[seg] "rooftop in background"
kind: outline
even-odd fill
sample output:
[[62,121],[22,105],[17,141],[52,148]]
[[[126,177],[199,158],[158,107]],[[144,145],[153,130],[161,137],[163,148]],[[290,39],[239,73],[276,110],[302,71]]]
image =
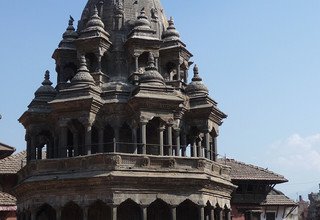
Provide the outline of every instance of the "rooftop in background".
[[12,155],[0,160],[0,174],[15,174],[20,170],[23,165],[23,161],[25,161],[26,157],[26,151],[22,151],[22,152]]
[[7,193],[1,192],[0,190],[0,211],[10,211],[7,209],[11,208],[8,206],[16,206],[16,198],[11,195]]
[[234,181],[242,180],[243,181],[262,181],[276,184],[277,183],[281,183],[288,182],[288,180],[281,175],[275,173],[267,169],[256,166],[250,164],[246,164],[242,162],[226,158],[228,159],[219,159],[220,163],[223,163],[231,167],[231,179]]
[[8,145],[4,144],[0,142],[0,159],[2,159],[6,157],[11,155],[11,154],[15,152],[16,149],[15,148]]
[[267,196],[265,201],[263,201],[261,205],[268,206],[276,206],[280,205],[285,206],[294,206],[298,204],[296,203],[292,200],[283,194],[282,192],[275,189],[272,189]]

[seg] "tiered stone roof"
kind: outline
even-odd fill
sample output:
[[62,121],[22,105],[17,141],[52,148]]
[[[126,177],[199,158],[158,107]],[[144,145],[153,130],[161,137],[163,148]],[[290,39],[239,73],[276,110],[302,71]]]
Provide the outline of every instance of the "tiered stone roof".
[[263,168],[253,165],[244,163],[233,159],[227,159],[229,158],[225,159],[220,159],[220,162],[231,167],[231,179],[234,181],[242,180],[245,181],[264,181],[276,183],[283,183],[289,181],[283,176],[278,174],[271,171],[267,169]]

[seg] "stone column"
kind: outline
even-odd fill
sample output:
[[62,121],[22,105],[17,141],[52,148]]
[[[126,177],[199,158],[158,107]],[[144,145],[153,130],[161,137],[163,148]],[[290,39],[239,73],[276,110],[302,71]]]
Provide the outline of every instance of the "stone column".
[[147,220],[147,206],[143,206],[142,209],[142,220]]
[[231,210],[227,209],[226,212],[226,220],[231,220]]
[[217,150],[217,137],[215,137],[213,138],[212,149],[212,160],[215,161],[217,160],[218,153]]
[[176,206],[172,206],[171,209],[171,220],[176,220]]
[[32,160],[36,160],[36,140],[35,136],[32,136],[31,139],[30,154],[30,159]]
[[159,129],[159,139],[160,151],[160,155],[163,156],[164,154],[164,132],[165,128],[164,126],[160,126]]
[[197,149],[198,147],[198,157],[203,157],[203,152],[202,143],[201,139],[199,139]]
[[100,128],[98,132],[98,137],[99,141],[97,142],[99,142],[98,147],[98,151],[99,153],[103,153],[104,151],[104,132],[103,128]]
[[56,211],[56,220],[61,220],[61,207],[59,207],[55,209]]
[[74,152],[73,156],[78,156],[80,155],[79,148],[79,144],[78,142],[79,136],[78,132],[74,132],[76,133],[73,133],[73,148]]
[[88,217],[88,207],[83,207],[83,220],[89,220]]
[[176,129],[175,132],[176,145],[175,148],[175,156],[180,156],[180,150],[181,146],[180,141],[180,129]]
[[138,150],[137,141],[137,128],[135,127],[133,128],[132,129],[132,137],[133,149],[133,153],[136,154],[137,154],[137,148]]
[[177,80],[180,81],[181,79],[181,69],[180,64],[181,66],[180,62],[178,62],[177,67]]
[[32,209],[31,212],[31,220],[36,220],[36,209]]
[[186,153],[187,143],[187,138],[185,133],[183,133],[182,138],[182,156],[185,157],[186,157]]
[[223,211],[223,209],[219,208],[218,213],[219,211],[219,219],[217,220],[224,220]]
[[210,220],[215,220],[214,211],[214,207],[211,207],[210,210]]
[[114,138],[115,140],[116,152],[120,152],[120,145],[119,147],[120,143],[119,145],[120,139],[120,129],[118,126],[113,128],[114,129],[114,133],[115,137]]
[[117,220],[117,207],[116,206],[112,206],[111,209],[111,220]]
[[197,157],[197,150],[196,139],[195,137],[192,145],[192,155],[190,156],[194,157]]
[[68,130],[66,126],[62,126],[61,128],[60,126],[60,130],[59,147],[59,158],[65,158],[67,155],[67,134]]
[[86,126],[85,135],[85,143],[86,155],[91,155],[92,139],[91,141],[92,135],[92,128],[91,124],[89,124]]
[[146,121],[142,121],[141,124],[141,134],[142,150],[142,154],[146,154],[147,152],[147,142],[146,138],[147,132],[146,127],[147,129],[147,123]]
[[199,209],[199,220],[205,220],[205,213],[204,206],[200,206]]
[[139,70],[139,55],[137,54],[134,55],[135,61],[135,70],[138,74]]
[[210,134],[211,133],[207,132],[205,134],[205,141],[206,153],[205,157],[208,159],[211,159],[212,161],[212,154],[213,156],[212,151],[210,144]]
[[172,156],[173,149],[172,138],[172,124],[169,124],[167,129],[168,137],[167,135],[168,140],[167,140],[169,147],[169,156]]

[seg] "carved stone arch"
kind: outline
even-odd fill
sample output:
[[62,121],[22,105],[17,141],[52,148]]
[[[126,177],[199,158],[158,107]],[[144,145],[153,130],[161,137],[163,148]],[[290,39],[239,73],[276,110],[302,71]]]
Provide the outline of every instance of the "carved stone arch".
[[222,215],[222,209],[221,205],[217,202],[215,206],[214,213],[214,219],[221,219]]
[[205,219],[211,219],[211,213],[213,212],[214,208],[214,207],[209,200],[208,200],[204,208]]
[[36,214],[36,220],[55,220],[56,218],[56,212],[54,208],[48,204],[43,204],[38,210]]
[[141,208],[137,203],[130,199],[127,199],[127,200],[120,204],[120,205],[117,210],[117,216],[118,216],[117,220],[129,220],[127,219],[136,220],[141,220],[142,218],[142,212]]
[[171,213],[170,206],[164,201],[160,199],[157,199],[149,205],[147,209],[147,219],[150,220],[170,220],[171,218]]
[[92,73],[96,71],[98,67],[98,59],[96,55],[97,54],[91,53],[86,53],[85,55],[87,62],[87,67],[90,73]]
[[77,65],[75,63],[71,62],[64,64],[63,65],[63,66],[61,70],[60,70],[62,75],[60,75],[62,83],[63,82],[70,82],[75,75],[76,75],[77,71]]
[[197,205],[190,200],[186,199],[188,200],[186,200],[180,204],[179,205],[177,208],[177,220],[193,220],[198,219],[199,215],[199,209]]
[[69,202],[62,208],[61,213],[61,220],[76,220],[83,219],[83,212],[80,206],[74,202],[72,201],[70,202]]
[[111,209],[107,204],[100,200],[97,200],[89,206],[88,213],[88,219],[97,220],[111,220]]

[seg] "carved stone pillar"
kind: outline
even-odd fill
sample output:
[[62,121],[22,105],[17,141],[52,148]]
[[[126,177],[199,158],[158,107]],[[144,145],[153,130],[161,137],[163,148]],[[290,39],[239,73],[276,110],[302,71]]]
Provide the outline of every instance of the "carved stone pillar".
[[98,132],[98,137],[99,141],[97,142],[99,142],[98,147],[98,153],[103,153],[104,151],[104,132],[103,128],[100,128]]
[[132,129],[132,137],[133,149],[133,153],[136,154],[137,154],[137,147],[138,149],[137,140],[137,129],[138,128],[134,127]]
[[180,156],[180,150],[181,146],[180,141],[180,129],[176,129],[175,132],[175,138],[176,142],[175,149],[175,156]]
[[173,149],[172,138],[172,124],[169,124],[167,130],[167,135],[168,133],[167,138],[168,139],[167,142],[169,146],[169,156],[172,156]]
[[215,161],[217,160],[218,153],[217,150],[217,137],[215,137],[213,138],[212,149],[212,160]]
[[142,150],[142,154],[146,154],[147,152],[147,141],[146,137],[147,133],[146,127],[147,129],[147,123],[146,121],[142,121],[141,124],[141,134]]
[[60,126],[60,130],[59,147],[59,158],[65,158],[67,155],[67,134],[68,130],[66,126],[62,126],[61,128]]
[[32,160],[36,160],[36,140],[35,136],[32,136],[31,139],[30,154],[30,159]]
[[212,151],[210,144],[210,134],[211,133],[207,132],[205,134],[205,141],[206,153],[205,157],[208,159],[211,159],[212,161],[212,154],[213,156]]
[[200,206],[199,209],[199,220],[205,220],[205,211],[204,206]]
[[182,138],[182,157],[186,157],[187,142],[187,138],[185,133],[183,133]]
[[214,207],[210,207],[210,220],[215,220],[214,211]]
[[231,210],[227,209],[226,212],[226,220],[231,220]]
[[201,139],[199,139],[197,149],[198,147],[198,157],[203,157],[203,150],[202,143]]
[[115,145],[114,150],[116,152],[120,152],[120,145],[119,147],[120,143],[119,145],[120,139],[120,130],[119,126],[115,126],[113,127],[114,131],[114,147]]
[[160,151],[160,155],[163,156],[164,154],[164,132],[165,128],[164,126],[160,126],[159,129],[159,139]]
[[197,148],[196,139],[195,137],[192,145],[191,157],[192,156],[193,157],[197,157]]
[[116,220],[117,220],[117,207],[116,206],[112,206],[111,209],[111,218],[109,219]]
[[31,212],[31,220],[36,220],[36,209],[32,209]]
[[139,55],[137,54],[134,55],[135,61],[135,72],[138,73],[139,71]]
[[89,220],[88,217],[88,207],[83,207],[83,220]]
[[86,126],[85,137],[85,143],[86,153],[87,155],[91,155],[92,139],[91,140],[92,136],[92,128],[91,124],[89,124]]
[[172,206],[171,209],[171,220],[176,220],[176,206]]
[[147,220],[147,206],[143,206],[142,209],[142,220]]
[[61,207],[57,207],[56,209],[55,207],[56,213],[56,220],[61,220],[61,209],[62,211]]

